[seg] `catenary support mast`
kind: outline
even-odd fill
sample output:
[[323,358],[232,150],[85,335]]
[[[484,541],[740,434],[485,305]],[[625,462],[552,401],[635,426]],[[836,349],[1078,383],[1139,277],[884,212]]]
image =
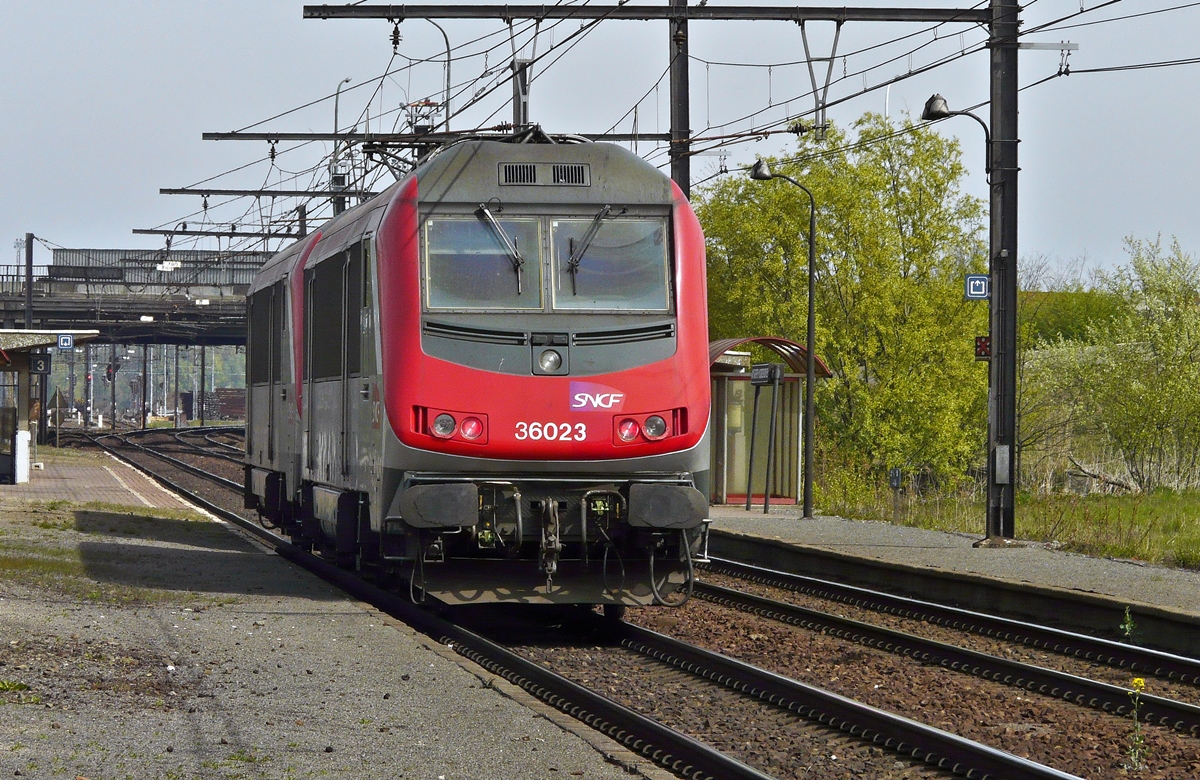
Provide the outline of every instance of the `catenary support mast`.
[[990,82],[993,174],[990,201],[990,268],[992,287],[990,319],[993,353],[989,368],[989,411],[987,536],[1011,538],[1014,534],[1014,501],[1016,474],[1017,260],[1018,128],[1017,124],[1019,7],[1016,0],[991,0],[990,51]]

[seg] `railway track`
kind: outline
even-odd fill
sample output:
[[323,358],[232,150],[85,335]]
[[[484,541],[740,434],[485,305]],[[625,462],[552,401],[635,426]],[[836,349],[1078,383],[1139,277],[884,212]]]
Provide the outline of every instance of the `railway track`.
[[991,637],[1160,677],[1200,684],[1200,662],[1192,658],[1027,622],[1020,621],[812,577],[782,572],[739,562],[714,557],[705,570],[835,602]]
[[[631,625],[621,626],[620,643],[627,651],[700,677],[794,718],[801,716],[887,748],[899,757],[911,757],[955,774],[1003,777],[1067,777],[1071,775],[917,722],[889,714],[740,661]],[[260,536],[283,555],[446,643],[492,672],[505,677],[559,709],[581,719],[672,770],[689,777],[766,777],[762,772],[734,759],[728,766],[702,750],[704,743],[686,735],[673,736],[656,731],[665,727],[632,711],[606,711],[608,699],[552,672],[526,658],[520,664],[489,646],[483,637],[445,621],[430,623],[432,616],[393,594],[382,591],[271,534],[245,515],[185,490],[198,504]],[[841,622],[780,602],[705,583],[698,585],[697,595],[709,602],[765,616],[940,665],[1120,714],[1128,707],[1127,690],[1044,669],[1035,673],[1013,662],[850,621]],[[1195,681],[1200,667],[1190,659],[933,605],[823,582],[718,561],[711,571],[737,575],[799,592],[822,593],[842,601],[983,634],[1174,679]],[[239,505],[241,485],[178,458],[155,450],[153,445],[129,442],[143,463],[152,456],[167,469],[177,469],[223,488],[228,503]],[[1193,735],[1200,723],[1200,708],[1157,697],[1143,699],[1143,717]],[[171,478],[157,473],[159,481],[176,488]]]
[[[613,701],[514,653],[461,626],[446,622],[295,547],[237,512],[175,484],[171,478],[145,466],[145,457],[154,457],[159,462],[240,494],[240,485],[131,438],[120,438],[140,455],[138,466],[155,474],[155,478],[222,517],[255,534],[287,557],[443,642],[481,666],[521,686],[545,702],[609,734],[613,738],[679,774],[693,778],[767,778],[767,774]],[[1016,778],[1068,778],[1072,776],[928,726],[817,689],[629,624],[618,628],[624,648],[692,673],[794,716],[841,730],[856,738],[954,774]]]
[[[1123,716],[1130,714],[1132,706],[1128,689],[1089,678],[981,652],[801,606],[699,581],[694,592],[699,598],[855,642],[969,674]],[[783,588],[893,614],[1028,645],[1158,677],[1194,683],[1200,681],[1200,661],[1089,636],[1032,625],[915,600],[763,569],[735,562],[718,560],[711,564],[712,570],[735,574]],[[1141,720],[1193,735],[1200,735],[1200,706],[1144,693],[1138,704]]]

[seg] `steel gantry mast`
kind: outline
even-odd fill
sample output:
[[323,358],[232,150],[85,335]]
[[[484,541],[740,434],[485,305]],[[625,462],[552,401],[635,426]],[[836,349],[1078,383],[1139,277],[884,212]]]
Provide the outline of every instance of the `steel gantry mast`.
[[1016,393],[1017,355],[1017,271],[1018,83],[1018,60],[1019,6],[1017,0],[990,0],[990,97],[992,181],[990,187],[989,271],[991,276],[990,328],[993,352],[989,367],[987,537],[1013,538],[1015,532],[1014,511],[1017,454]]
[[990,185],[989,267],[992,283],[990,320],[993,354],[989,367],[987,536],[1012,537],[1014,533],[1013,503],[1016,477],[1016,364],[1018,111],[1017,61],[1020,7],[1017,0],[990,0],[987,8],[918,8],[689,5],[688,0],[671,0],[663,5],[620,4],[569,6],[490,4],[438,5],[305,5],[303,18],[330,19],[385,19],[397,23],[407,18],[534,20],[568,19],[653,20],[669,21],[671,118],[670,139],[671,176],[686,195],[690,193],[690,135],[688,37],[688,21],[831,21],[841,25],[848,21],[988,24],[989,28],[992,178]]

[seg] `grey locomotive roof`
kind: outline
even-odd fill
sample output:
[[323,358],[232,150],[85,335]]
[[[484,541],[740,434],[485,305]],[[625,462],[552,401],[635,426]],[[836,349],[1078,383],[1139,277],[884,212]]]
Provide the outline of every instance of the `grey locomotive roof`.
[[[510,143],[473,139],[453,144],[435,153],[412,173],[369,201],[343,213],[321,225],[322,238],[309,263],[339,251],[364,232],[376,230],[384,210],[397,191],[414,174],[418,179],[418,197],[423,205],[464,204],[470,206],[499,199],[503,204],[543,204],[559,202],[580,206],[670,206],[673,196],[670,179],[649,163],[622,147],[605,143]],[[546,176],[534,184],[502,184],[505,166],[521,164],[583,166],[587,172],[587,185],[557,185]],[[255,292],[283,278],[307,239],[301,239],[282,250],[264,265],[249,292]]]
[[[644,160],[619,146],[603,143],[523,144],[475,140],[462,142],[446,148],[417,170],[420,200],[425,204],[450,203],[478,204],[497,197],[504,203],[545,203],[549,201],[563,201],[584,205],[668,205],[673,201],[670,179]],[[503,184],[503,166],[524,164],[586,165],[591,183],[586,186],[553,184],[552,180],[541,180],[534,184]]]

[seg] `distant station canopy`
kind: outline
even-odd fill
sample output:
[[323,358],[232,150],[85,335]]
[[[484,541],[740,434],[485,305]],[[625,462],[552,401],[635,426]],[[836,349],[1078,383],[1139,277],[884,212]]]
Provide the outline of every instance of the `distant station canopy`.
[[[804,346],[785,338],[773,336],[757,336],[722,339],[710,342],[709,356],[710,366],[716,367],[721,357],[727,353],[740,347],[757,344],[772,350],[782,358],[792,373],[805,373],[807,369],[807,351]],[[816,378],[828,378],[833,375],[827,365],[817,356],[815,368]]]
[[[21,483],[29,481],[31,432],[30,428],[31,374],[49,374],[52,355],[44,353],[34,355],[30,350],[54,347],[72,349],[75,344],[94,339],[98,336],[98,330],[51,330],[0,329],[0,427],[0,482]],[[15,382],[10,378],[16,373]]]

